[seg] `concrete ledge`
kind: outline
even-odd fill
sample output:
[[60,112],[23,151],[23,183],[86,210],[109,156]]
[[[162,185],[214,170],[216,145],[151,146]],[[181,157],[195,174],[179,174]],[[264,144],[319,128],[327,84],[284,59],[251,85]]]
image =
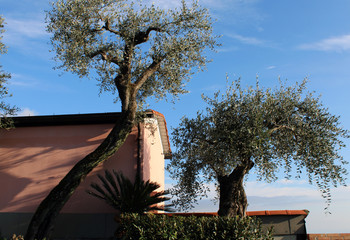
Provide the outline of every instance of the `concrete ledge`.
[[[112,239],[118,224],[114,220],[115,214],[74,214],[66,213],[64,214],[60,214],[57,220],[53,236],[54,239]],[[8,238],[14,234],[19,235],[24,235],[28,225],[32,216],[32,213],[0,213],[0,236]]]

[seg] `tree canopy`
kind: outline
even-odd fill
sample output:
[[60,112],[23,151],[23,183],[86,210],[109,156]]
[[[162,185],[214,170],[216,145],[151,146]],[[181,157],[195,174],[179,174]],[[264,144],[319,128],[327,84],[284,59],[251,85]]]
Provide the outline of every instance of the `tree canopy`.
[[119,97],[124,94],[119,91],[128,84],[133,84],[137,90],[137,99],[139,103],[144,101],[151,96],[161,99],[170,94],[176,97],[180,94],[185,92],[184,84],[194,72],[194,70],[203,68],[209,62],[203,51],[208,47],[212,49],[217,45],[216,38],[212,32],[212,20],[207,9],[203,8],[194,0],[190,7],[183,0],[180,8],[165,10],[154,5],[150,6],[141,2],[121,0],[75,0],[71,1],[57,0],[48,14],[48,31],[53,33],[52,42],[57,59],[62,63],[59,68],[75,73],[80,77],[92,76],[97,79],[101,91],[110,91],[114,93],[118,91]]
[[[332,115],[322,103],[319,97],[315,97],[314,93],[306,91],[307,80],[293,86],[288,86],[280,81],[280,86],[276,88],[261,88],[258,83],[255,88],[251,87],[243,89],[239,80],[233,83],[224,94],[217,92],[213,98],[203,97],[208,106],[204,112],[197,112],[197,116],[191,119],[184,117],[178,127],[173,130],[173,141],[176,151],[168,167],[172,177],[178,180],[175,193],[179,196],[178,203],[181,207],[189,206],[194,199],[204,193],[203,181],[217,180],[220,190],[220,202],[223,192],[224,185],[232,184],[234,176],[248,174],[249,170],[254,167],[259,180],[265,180],[269,182],[277,179],[277,174],[280,169],[284,169],[285,176],[289,178],[294,167],[297,177],[305,173],[311,183],[315,183],[326,199],[330,202],[330,187],[345,183],[346,170],[343,166],[347,163],[340,154],[339,150],[345,146],[342,139],[349,137],[348,131],[343,129],[340,124],[339,117]],[[224,177],[230,177],[230,184],[222,181]]]
[[154,5],[146,5],[142,1],[122,0],[58,0],[52,3],[51,9],[47,12],[48,30],[52,34],[51,41],[60,68],[78,75],[80,77],[91,77],[97,79],[101,91],[111,91],[121,103],[121,117],[104,141],[92,152],[79,161],[40,204],[30,223],[25,236],[26,240],[49,238],[53,228],[55,220],[63,206],[91,170],[114,154],[122,145],[136,123],[136,112],[149,96],[161,100],[169,95],[176,98],[180,94],[185,93],[185,83],[196,70],[204,68],[209,61],[206,57],[206,48],[213,49],[217,45],[216,38],[212,32],[212,20],[207,9],[203,8],[194,0],[190,6],[183,1],[179,8],[166,11]]
[[[8,81],[11,77],[11,75],[3,70],[1,64],[0,67],[0,128],[7,128],[11,126],[11,122],[7,117],[11,115],[14,115],[17,110],[18,110],[16,107],[12,106],[4,101],[4,99],[10,97],[11,95],[8,91],[7,85]],[[1,15],[0,18],[0,55],[6,53],[7,51],[6,47],[2,41],[3,36],[2,35],[4,32],[4,20]]]

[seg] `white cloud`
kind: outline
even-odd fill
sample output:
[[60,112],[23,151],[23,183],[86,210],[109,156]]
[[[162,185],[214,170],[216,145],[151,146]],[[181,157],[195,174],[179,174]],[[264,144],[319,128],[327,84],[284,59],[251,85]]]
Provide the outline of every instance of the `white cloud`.
[[306,185],[309,183],[305,180],[295,180],[282,178],[282,179],[277,180],[274,184],[289,185]]
[[265,44],[263,43],[265,42],[261,40],[253,37],[248,37],[237,34],[233,34],[229,33],[225,35],[233,39],[237,40],[242,43],[245,44],[249,45],[253,45],[257,46]]
[[39,39],[48,34],[45,29],[45,23],[43,19],[23,19],[19,20],[19,19],[6,18],[6,22],[7,24],[6,26],[8,34],[13,35],[31,38],[35,38]]
[[209,8],[220,10],[226,10],[230,9],[241,10],[249,8],[251,8],[257,4],[260,0],[201,0],[200,3],[201,3]]
[[236,46],[230,46],[228,47],[221,47],[216,50],[220,53],[222,53],[231,52],[239,50],[240,49]]
[[36,17],[34,18],[29,17],[20,19],[8,17],[5,17],[6,21],[4,37],[4,41],[10,51],[17,51],[23,54],[32,56],[35,55],[41,58],[48,59],[50,55],[48,49],[48,43],[49,35],[45,29],[45,22],[43,18]]
[[[237,13],[239,9],[242,13],[242,11],[247,12],[247,10],[243,10],[254,6],[259,0],[199,0],[199,4],[210,9],[210,10],[221,11],[225,11],[229,9],[233,9],[237,11]],[[145,0],[141,3],[145,3],[149,5],[154,4],[154,5],[164,9],[173,9],[181,6],[181,0]],[[193,0],[185,0],[185,2],[189,5],[191,5],[192,1]]]
[[[258,10],[256,6],[261,0],[199,0],[199,4],[204,7],[209,9],[212,17],[217,20],[229,25],[234,24],[245,24],[252,25],[258,30],[262,29],[259,23],[265,18]],[[143,0],[142,3],[148,5],[153,4],[163,9],[172,9],[181,7],[181,0]],[[184,0],[190,6],[193,0]]]
[[38,80],[30,76],[21,74],[13,73],[11,73],[11,79],[9,83],[11,85],[21,87],[36,87],[39,85]]
[[17,115],[18,116],[34,116],[38,114],[35,112],[35,111],[28,108],[25,108],[21,110]]
[[269,66],[265,69],[270,70],[277,68],[275,67],[277,66],[272,65],[270,66]]
[[346,51],[350,50],[350,34],[346,35],[324,39],[320,41],[313,43],[299,45],[298,48],[304,50],[308,50],[327,51],[338,51],[336,52],[342,51]]
[[[147,1],[143,1],[142,4],[151,5],[153,4],[154,5],[159,8],[167,10],[168,9],[172,9],[181,7],[181,0],[145,0]],[[185,1],[189,3],[191,2],[189,1]]]
[[241,27],[244,26],[250,29],[254,29],[260,32],[264,29],[261,25],[263,21],[266,17],[259,8],[258,3],[262,0],[200,0],[200,2],[203,6],[208,8],[210,12],[212,17],[225,26],[228,27],[228,30],[232,29],[232,25]]
[[248,196],[261,197],[270,197],[268,198],[277,197],[294,197],[298,196],[303,197],[321,197],[321,195],[316,188],[310,188],[308,184],[305,183],[301,184],[297,184],[294,182],[290,182],[279,182],[270,184],[261,182],[246,182],[246,191]]
[[[332,214],[326,214],[324,209],[327,205],[315,186],[310,186],[306,180],[290,180],[282,179],[273,183],[269,183],[250,181],[246,182],[245,188],[247,193],[248,201],[248,211],[275,210],[301,210],[305,209],[311,211],[306,219],[306,225],[308,233],[320,233],[343,232],[348,231],[348,217],[350,213],[350,209],[348,206],[348,201],[350,197],[350,186],[346,187],[340,187],[331,189],[332,197],[332,202],[329,209]],[[218,211],[218,204],[213,201],[215,195],[215,184],[209,184],[208,186],[212,191],[206,199],[200,200],[194,208],[189,210],[191,212],[214,212]],[[169,188],[172,184],[166,184]]]

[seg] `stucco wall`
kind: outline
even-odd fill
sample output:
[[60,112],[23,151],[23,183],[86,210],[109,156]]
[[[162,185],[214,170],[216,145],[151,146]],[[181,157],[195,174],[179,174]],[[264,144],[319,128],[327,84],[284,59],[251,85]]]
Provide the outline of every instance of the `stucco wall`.
[[142,152],[143,158],[142,171],[143,179],[148,180],[148,179],[161,185],[158,191],[164,191],[164,159],[163,148],[162,144],[157,120],[153,119],[147,119],[142,131],[142,140],[143,138],[142,144],[143,154]]
[[[0,128],[0,237],[10,237],[13,233],[24,234],[34,211],[42,200],[49,192],[66,174],[75,164],[99,145],[108,134],[113,126],[112,124],[100,124],[47,126],[35,127],[18,127],[8,131]],[[160,190],[164,190],[164,157],[157,120],[150,120],[152,128],[141,128],[141,136],[136,126],[124,144],[113,157],[103,163],[92,171],[76,190],[59,215],[53,237],[60,239],[104,239],[112,237],[116,228],[116,224],[113,220],[116,210],[110,207],[102,201],[85,193],[91,182],[99,182],[97,174],[104,175],[104,169],[114,169],[121,172],[130,179],[134,179],[139,159],[141,163],[141,172],[143,179],[158,182],[161,186]]]
[[[0,203],[0,212],[34,212],[39,203],[48,193],[72,167],[78,161],[97,147],[110,131],[112,125],[108,124],[93,125],[54,126],[44,127],[23,127],[14,129],[9,131],[1,130],[0,135],[0,190],[1,194]],[[93,181],[98,181],[97,177],[97,173],[103,173],[104,169],[114,169],[122,171],[125,175],[133,179],[136,171],[137,147],[137,129],[135,129],[127,139],[125,143],[114,156],[99,166],[89,174],[85,181],[81,184],[63,209],[62,213],[109,213],[114,210],[99,200],[87,194],[85,190],[89,188],[89,184]]]

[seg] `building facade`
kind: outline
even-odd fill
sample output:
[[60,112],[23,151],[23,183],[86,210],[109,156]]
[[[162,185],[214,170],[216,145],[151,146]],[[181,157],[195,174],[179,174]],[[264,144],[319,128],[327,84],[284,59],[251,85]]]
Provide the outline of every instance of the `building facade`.
[[[91,152],[104,140],[114,125],[118,123],[119,113],[105,113],[101,114],[89,114],[19,117],[12,118],[16,128],[8,130],[0,129],[0,136],[0,236],[8,237],[14,233],[19,234],[24,234],[31,217],[37,207],[50,191],[78,161]],[[76,238],[105,238],[113,236],[116,226],[114,219],[116,211],[100,200],[86,193],[89,186],[92,182],[99,182],[97,174],[103,175],[106,169],[119,171],[132,180],[138,171],[144,180],[150,180],[161,185],[160,190],[164,190],[164,159],[171,157],[171,152],[165,119],[163,115],[154,111],[149,111],[144,123],[136,125],[122,147],[109,159],[101,164],[90,173],[74,193],[62,210],[57,222],[54,235],[55,238],[69,239]]]

